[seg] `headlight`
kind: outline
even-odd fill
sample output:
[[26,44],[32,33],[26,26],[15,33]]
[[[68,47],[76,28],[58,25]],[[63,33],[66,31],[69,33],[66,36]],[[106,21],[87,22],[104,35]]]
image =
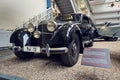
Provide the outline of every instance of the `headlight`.
[[49,21],[47,25],[47,27],[48,31],[53,32],[56,28],[56,22],[50,21]]
[[34,32],[34,25],[31,23],[29,23],[28,26],[28,32]]
[[41,32],[37,31],[35,32],[34,33],[34,37],[36,38],[40,38],[40,33]]

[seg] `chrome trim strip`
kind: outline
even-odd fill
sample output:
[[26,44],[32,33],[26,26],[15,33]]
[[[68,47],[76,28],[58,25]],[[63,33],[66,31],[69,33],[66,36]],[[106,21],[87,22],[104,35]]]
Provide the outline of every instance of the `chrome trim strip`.
[[[60,48],[49,48],[50,51],[63,51],[64,50],[66,54],[68,52],[68,48],[66,47],[62,47]],[[42,48],[41,51],[46,51],[46,48]]]
[[60,48],[50,48],[51,51],[60,51],[64,50],[66,54],[68,52],[68,48],[66,47],[62,47]]
[[[64,51],[63,54],[64,54],[68,52],[68,48],[66,47],[55,48],[51,48],[50,47],[46,48],[41,48],[40,54],[41,53],[44,51],[46,51],[47,56],[50,56],[50,51]],[[13,45],[12,50],[17,49],[20,51],[24,49],[19,46],[14,46]],[[58,54],[59,54],[59,53],[58,52]],[[60,54],[61,54],[61,53],[60,52]]]
[[43,34],[52,34],[54,33],[42,32],[40,33]]

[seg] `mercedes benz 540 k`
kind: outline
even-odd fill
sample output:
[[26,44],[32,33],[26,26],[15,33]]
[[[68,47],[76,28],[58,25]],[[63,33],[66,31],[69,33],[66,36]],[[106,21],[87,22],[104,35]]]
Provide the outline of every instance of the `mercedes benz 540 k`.
[[68,66],[72,66],[76,64],[78,60],[79,54],[80,53],[82,53],[84,49],[84,47],[91,47],[93,44],[93,40],[94,32],[96,29],[93,22],[92,21],[89,17],[84,14],[68,14],[66,15],[61,15],[57,16],[54,20],[48,21],[42,21],[37,25],[39,26],[35,26],[31,23],[29,23],[27,27],[22,28],[15,30],[11,36],[10,40],[11,41],[9,42],[13,44],[13,48],[12,48],[16,56],[21,59],[24,59],[33,57],[34,54],[43,53],[49,56],[52,54],[60,54],[61,58],[61,62],[62,61],[64,65]]

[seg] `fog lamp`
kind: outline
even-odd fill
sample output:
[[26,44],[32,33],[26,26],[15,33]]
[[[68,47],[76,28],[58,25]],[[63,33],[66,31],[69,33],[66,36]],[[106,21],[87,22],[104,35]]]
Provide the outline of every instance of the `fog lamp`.
[[35,32],[34,33],[34,37],[36,38],[40,38],[40,33],[41,32],[37,31]]

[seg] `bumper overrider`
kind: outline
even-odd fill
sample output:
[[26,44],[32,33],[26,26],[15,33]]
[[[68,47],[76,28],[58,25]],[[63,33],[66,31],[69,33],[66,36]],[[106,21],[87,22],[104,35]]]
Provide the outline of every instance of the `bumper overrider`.
[[48,43],[46,46],[46,48],[40,48],[40,46],[25,46],[22,48],[19,46],[13,46],[12,48],[13,52],[15,50],[26,52],[32,52],[38,54],[38,53],[42,53],[47,54],[48,58],[50,55],[51,54],[66,54],[68,52],[68,48],[66,47],[52,48],[51,49]]

